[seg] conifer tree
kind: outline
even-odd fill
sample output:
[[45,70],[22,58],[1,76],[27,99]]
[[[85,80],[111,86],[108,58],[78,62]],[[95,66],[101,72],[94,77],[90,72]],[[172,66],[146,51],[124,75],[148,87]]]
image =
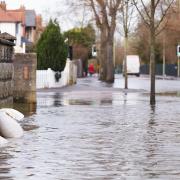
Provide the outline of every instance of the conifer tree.
[[59,71],[60,72],[64,70],[65,65],[68,51],[67,46],[64,41],[64,38],[62,34],[61,33],[59,25],[56,20],[50,20],[45,30],[42,34],[37,44],[36,48],[38,63],[37,61],[37,66],[38,70],[45,70],[49,68],[50,68],[55,71]]

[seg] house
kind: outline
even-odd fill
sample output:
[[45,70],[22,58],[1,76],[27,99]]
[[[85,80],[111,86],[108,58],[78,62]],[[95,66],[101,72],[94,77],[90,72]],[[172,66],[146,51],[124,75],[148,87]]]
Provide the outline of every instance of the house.
[[19,52],[22,48],[24,43],[25,44],[27,45],[35,43],[36,40],[37,42],[37,39],[43,31],[44,28],[42,26],[42,19],[40,15],[37,16],[35,11],[33,10],[29,10],[22,6],[18,9],[13,10],[9,10],[6,8],[6,4],[5,1],[1,1],[0,4],[0,29],[1,33],[4,33],[5,32],[17,38],[16,39],[15,45],[16,43],[15,51]]

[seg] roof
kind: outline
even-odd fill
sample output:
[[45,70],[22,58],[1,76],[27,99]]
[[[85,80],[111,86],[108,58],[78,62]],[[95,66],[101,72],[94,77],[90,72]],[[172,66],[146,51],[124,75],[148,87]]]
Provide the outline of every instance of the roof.
[[8,13],[8,12],[1,9],[0,10],[0,22],[18,22],[19,20],[14,16],[10,13]]
[[35,27],[36,25],[36,14],[34,10],[26,10],[25,13],[25,23],[26,27]]
[[16,37],[13,36],[5,32],[5,33],[0,34],[0,38],[8,40],[16,40]]
[[36,14],[34,10],[27,10],[20,8],[22,9],[12,10],[4,10],[0,9],[0,22],[11,22],[13,23],[20,22],[26,26],[27,27],[36,27]]
[[0,38],[0,43],[4,45],[13,46],[15,46],[14,42],[3,39]]
[[24,9],[20,9],[18,10],[6,10],[6,13],[11,16],[14,17],[15,21],[12,22],[22,22],[24,25],[25,19],[25,10]]

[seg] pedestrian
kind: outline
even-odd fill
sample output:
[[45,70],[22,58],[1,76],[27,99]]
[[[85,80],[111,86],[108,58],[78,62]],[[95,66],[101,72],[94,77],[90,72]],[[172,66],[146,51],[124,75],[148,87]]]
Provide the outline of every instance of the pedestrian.
[[94,65],[92,64],[90,64],[88,68],[88,71],[91,77],[95,72],[94,71]]

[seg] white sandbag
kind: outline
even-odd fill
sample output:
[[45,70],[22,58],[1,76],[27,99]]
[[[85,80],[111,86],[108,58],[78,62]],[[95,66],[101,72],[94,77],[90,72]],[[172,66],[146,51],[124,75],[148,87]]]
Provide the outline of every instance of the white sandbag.
[[23,130],[21,126],[11,117],[6,114],[6,112],[0,111],[0,132],[1,136],[3,136],[5,138],[18,138],[22,136],[23,136]]
[[0,147],[5,146],[3,145],[7,144],[8,141],[4,138],[0,136]]
[[7,115],[8,115],[14,119],[18,121],[22,120],[24,117],[24,115],[20,112],[14,109],[10,108],[2,108],[1,110],[0,108],[0,113],[2,111],[7,113]]

